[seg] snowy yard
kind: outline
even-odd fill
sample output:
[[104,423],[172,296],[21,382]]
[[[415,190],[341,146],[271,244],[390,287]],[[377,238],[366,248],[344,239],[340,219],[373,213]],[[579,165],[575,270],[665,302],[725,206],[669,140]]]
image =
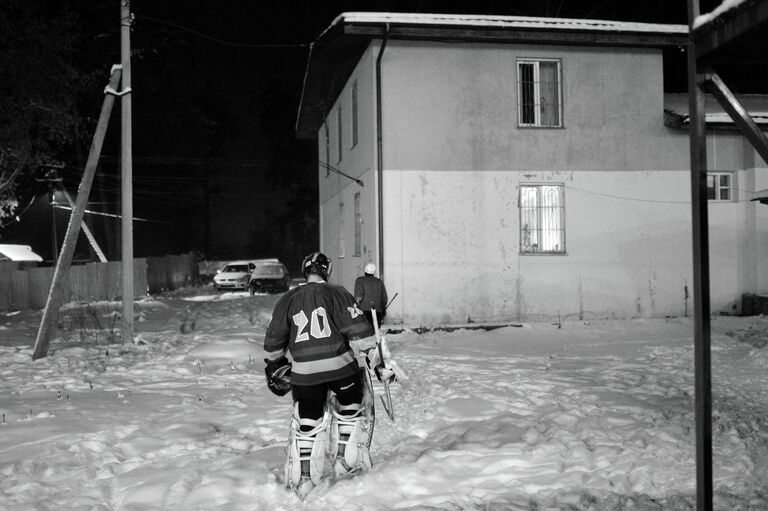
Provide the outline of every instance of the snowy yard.
[[[0,313],[0,509],[7,510],[409,510],[609,510],[617,509],[674,510],[695,508],[694,390],[692,323],[689,318],[641,320],[531,324],[494,330],[388,334],[392,355],[410,375],[409,387],[394,386],[396,421],[390,421],[379,407],[372,451],[374,466],[372,472],[313,491],[303,503],[280,486],[291,399],[274,397],[264,385],[261,343],[276,297],[230,293],[218,295],[205,288],[136,303],[137,343],[110,343],[115,303],[70,308],[60,319],[65,337],[54,342],[47,358],[31,361],[40,312]],[[768,499],[768,318],[713,318],[713,442],[716,510],[766,510]],[[85,327],[98,318],[101,326],[94,333]]]

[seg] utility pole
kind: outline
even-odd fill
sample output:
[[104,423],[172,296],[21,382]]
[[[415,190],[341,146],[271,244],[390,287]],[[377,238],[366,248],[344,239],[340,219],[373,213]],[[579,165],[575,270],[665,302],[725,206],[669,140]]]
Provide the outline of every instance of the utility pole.
[[43,315],[39,328],[32,357],[34,361],[47,356],[48,348],[56,328],[58,313],[64,299],[64,292],[71,263],[83,218],[85,208],[97,167],[111,112],[114,101],[114,91],[120,82],[121,74],[119,67],[113,67],[109,84],[105,90],[105,96],[79,189],[78,196],[73,209],[63,243],[60,256],[57,261]]
[[694,305],[694,356],[695,378],[696,458],[697,511],[713,511],[712,428],[711,363],[710,285],[708,201],[707,188],[706,109],[704,92],[698,85],[704,81],[703,68],[697,57],[695,36],[695,20],[700,14],[699,0],[688,0],[689,41],[687,51],[687,68],[689,105],[692,217]]
[[132,16],[130,10],[130,0],[121,0],[121,11],[120,15],[121,37],[122,90],[121,103],[121,156],[122,184],[122,321],[122,342],[133,342],[134,311],[133,260],[133,234],[132,223],[133,215],[132,192],[132,144],[131,101],[130,33],[132,22]]

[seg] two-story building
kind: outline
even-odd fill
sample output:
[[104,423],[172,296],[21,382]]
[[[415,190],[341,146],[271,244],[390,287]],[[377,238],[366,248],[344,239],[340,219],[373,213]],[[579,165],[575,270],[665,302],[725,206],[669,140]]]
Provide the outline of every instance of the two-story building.
[[[689,140],[686,95],[664,94],[664,49],[686,50],[686,26],[550,18],[386,13],[346,13],[339,16],[313,44],[297,121],[297,135],[318,140],[320,246],[334,261],[333,280],[349,289],[368,261],[378,265],[391,297],[398,293],[388,312],[388,322],[416,326],[547,319],[680,316],[692,313],[692,262]],[[741,294],[765,291],[768,285],[768,209],[752,200],[755,191],[768,188],[766,164],[718,111],[713,100],[709,135],[711,304],[713,312],[739,313]],[[751,110],[768,112],[768,100],[761,96],[745,99]]]

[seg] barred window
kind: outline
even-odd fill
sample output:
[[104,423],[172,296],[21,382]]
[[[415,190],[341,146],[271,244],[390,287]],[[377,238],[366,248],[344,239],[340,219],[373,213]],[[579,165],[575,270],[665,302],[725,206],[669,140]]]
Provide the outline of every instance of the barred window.
[[548,185],[524,185],[520,187],[519,207],[520,211],[520,253],[565,253],[564,193],[564,184]]
[[525,127],[562,127],[561,77],[559,60],[518,60],[518,113],[519,125]]

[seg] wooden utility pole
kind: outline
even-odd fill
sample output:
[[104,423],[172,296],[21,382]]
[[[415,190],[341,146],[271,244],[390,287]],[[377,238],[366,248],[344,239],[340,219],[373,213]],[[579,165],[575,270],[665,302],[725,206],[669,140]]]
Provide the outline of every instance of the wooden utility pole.
[[122,330],[122,342],[132,342],[134,322],[133,309],[134,290],[133,281],[133,231],[132,227],[133,215],[132,192],[132,144],[131,101],[130,34],[132,19],[129,0],[121,0],[120,22],[121,28],[121,56],[122,72],[121,113],[121,159],[122,181]]
[[[106,91],[103,104],[81,182],[78,191],[78,195],[74,205],[60,254],[55,269],[32,356],[34,360],[47,356],[48,349],[54,328],[57,322],[58,312],[62,304],[64,287],[68,274],[84,214],[85,208],[96,171],[111,112],[114,102],[114,96]],[[118,87],[121,77],[120,67],[114,67],[108,89],[113,91]]]
[[[86,222],[83,219],[82,224],[82,229],[92,248],[101,262],[103,263],[107,262],[107,259]],[[59,190],[65,198],[71,209],[74,210],[75,204],[69,194],[63,186],[59,183]]]

